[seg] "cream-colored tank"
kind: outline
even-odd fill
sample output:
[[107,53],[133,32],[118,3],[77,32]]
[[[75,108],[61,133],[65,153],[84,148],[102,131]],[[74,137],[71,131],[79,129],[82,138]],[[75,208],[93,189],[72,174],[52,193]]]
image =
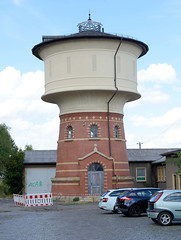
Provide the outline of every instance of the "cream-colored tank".
[[[58,104],[60,111],[60,115],[64,114],[78,112],[107,112],[107,103],[116,90],[115,85],[119,89],[110,104],[110,112],[123,113],[123,107],[126,102],[138,99],[140,95],[137,90],[137,58],[143,55],[147,52],[147,45],[139,41],[133,39],[121,37],[114,35],[107,34],[103,32],[89,31],[72,35],[51,38],[34,47],[33,52],[36,56],[43,60],[45,65],[45,92],[42,98],[44,101]],[[116,52],[116,63],[113,59]],[[115,77],[115,63],[116,65],[116,80]],[[119,49],[117,48],[121,41]]]

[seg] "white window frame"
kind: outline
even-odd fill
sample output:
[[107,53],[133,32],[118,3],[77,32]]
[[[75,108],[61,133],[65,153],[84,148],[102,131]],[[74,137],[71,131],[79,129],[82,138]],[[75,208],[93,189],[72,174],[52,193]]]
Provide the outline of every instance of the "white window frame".
[[[146,167],[137,167],[136,170],[136,181],[139,182],[146,182],[147,180],[147,173],[146,175],[147,171],[146,173]],[[143,176],[138,176],[138,169],[144,169],[145,173],[145,175]],[[137,178],[142,178],[140,179]]]

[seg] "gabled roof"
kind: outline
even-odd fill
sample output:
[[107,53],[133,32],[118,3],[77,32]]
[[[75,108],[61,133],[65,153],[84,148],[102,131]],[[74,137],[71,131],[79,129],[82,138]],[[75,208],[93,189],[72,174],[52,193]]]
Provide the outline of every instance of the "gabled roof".
[[84,156],[80,158],[77,159],[79,160],[83,160],[89,157],[94,154],[97,154],[109,160],[112,160],[114,158],[110,157],[109,157],[102,153],[98,151],[97,146],[97,144],[94,144],[94,148],[93,151]]

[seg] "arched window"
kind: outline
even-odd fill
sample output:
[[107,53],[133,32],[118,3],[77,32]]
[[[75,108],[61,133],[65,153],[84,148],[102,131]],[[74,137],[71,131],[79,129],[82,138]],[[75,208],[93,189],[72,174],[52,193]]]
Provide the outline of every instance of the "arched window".
[[115,126],[114,129],[115,138],[119,138],[119,130],[118,126]]
[[67,134],[68,139],[72,139],[73,135],[73,130],[72,126],[69,126],[68,129],[68,136]]
[[96,125],[92,125],[90,129],[90,137],[93,138],[97,138],[98,136],[98,129]]
[[103,166],[98,163],[94,163],[90,165],[88,169],[88,171],[104,171],[103,167],[101,167]]

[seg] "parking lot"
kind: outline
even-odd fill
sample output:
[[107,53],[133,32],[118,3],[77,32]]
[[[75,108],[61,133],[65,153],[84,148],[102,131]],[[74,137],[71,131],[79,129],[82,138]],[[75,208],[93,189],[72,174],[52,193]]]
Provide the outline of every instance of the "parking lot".
[[45,240],[90,240],[96,239],[103,240],[115,240],[123,239],[130,240],[137,239],[141,240],[150,239],[173,239],[181,240],[181,222],[178,222],[168,227],[162,227],[153,223],[146,215],[137,218],[133,218],[126,217],[121,214],[115,214],[98,209],[98,203],[94,203],[70,205],[64,205],[57,201],[53,206],[45,207],[33,207],[29,208],[21,207],[15,207],[12,200],[8,200],[0,199],[0,239],[3,240]]

